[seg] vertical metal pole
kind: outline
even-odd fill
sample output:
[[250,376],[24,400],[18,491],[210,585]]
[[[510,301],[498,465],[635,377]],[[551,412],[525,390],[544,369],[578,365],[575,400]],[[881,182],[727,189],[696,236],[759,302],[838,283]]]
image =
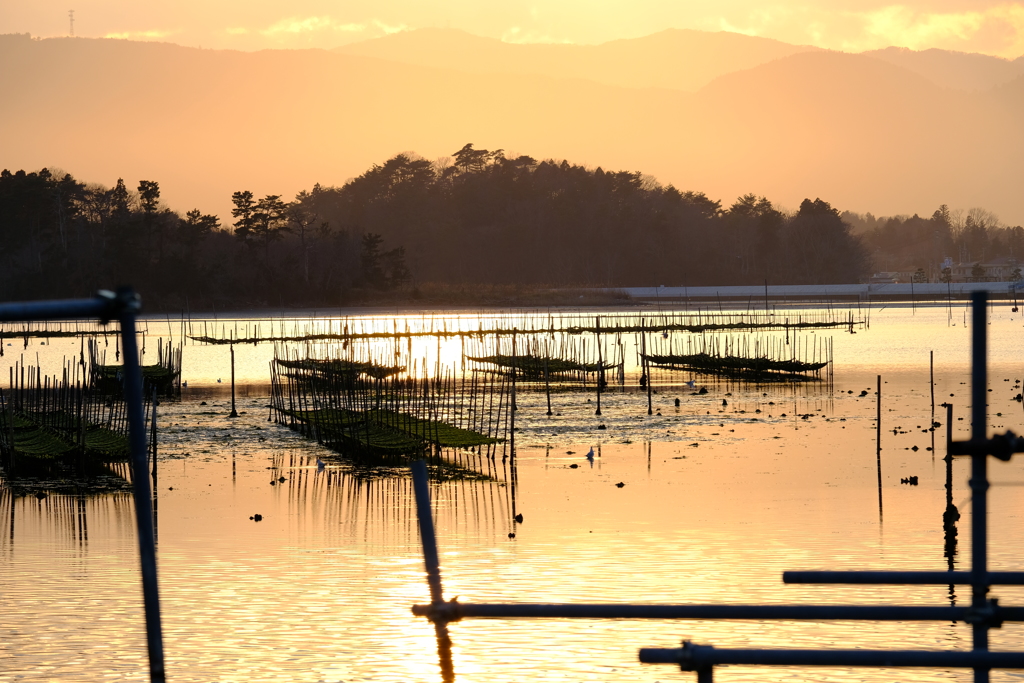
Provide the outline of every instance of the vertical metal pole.
[[438,603],[443,602],[443,597],[438,554],[434,526],[432,518],[426,464],[422,459],[411,464],[417,514],[426,570],[432,603]]
[[697,668],[697,683],[713,683],[713,667],[709,666]]
[[230,345],[231,369],[231,403],[232,409],[229,417],[234,418],[238,417],[238,414],[236,410],[236,398],[235,375],[235,356],[233,344]]
[[876,421],[876,454],[877,476],[879,511],[880,523],[883,516],[882,472],[881,467],[881,412],[882,384],[881,375],[877,375],[877,382]]
[[[972,606],[977,609],[985,608],[988,589],[986,576],[987,572],[987,491],[989,484],[987,480],[987,450],[982,447],[987,437],[987,292],[977,291],[972,294],[972,424],[971,441],[976,445],[972,455],[972,472],[970,484],[972,492]],[[973,650],[988,650],[988,623],[982,622],[973,624]],[[989,679],[989,668],[975,667],[974,672],[974,683],[987,683]]]
[[124,353],[125,395],[132,463],[137,529],[139,546],[151,681],[161,683],[165,681],[164,658],[158,588],[154,525],[146,443],[146,428],[143,412],[142,380],[136,336],[135,311],[126,307],[119,315]]

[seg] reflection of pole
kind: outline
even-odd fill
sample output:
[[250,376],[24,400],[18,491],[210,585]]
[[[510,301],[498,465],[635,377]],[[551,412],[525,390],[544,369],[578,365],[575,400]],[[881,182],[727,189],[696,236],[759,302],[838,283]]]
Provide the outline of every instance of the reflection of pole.
[[435,604],[443,602],[443,596],[438,554],[431,511],[427,471],[425,461],[419,460],[411,464],[418,522],[431,600]]
[[452,658],[452,643],[446,623],[442,622],[438,622],[434,624],[437,643],[439,660],[443,683],[454,683],[455,679],[455,673]]
[[882,481],[881,458],[881,408],[882,386],[881,375],[877,375],[877,382],[876,421],[876,453],[877,475],[879,510],[879,518],[881,523],[883,512]]
[[[953,457],[949,444],[951,440],[947,439],[947,451],[944,459],[946,468],[945,488],[946,492],[946,505],[943,515],[944,547],[944,553],[949,571],[955,571],[955,557],[957,553],[957,539],[958,531],[955,523],[960,519],[960,514],[953,501],[952,467]],[[951,422],[953,404],[945,404],[947,410],[946,413],[947,425]],[[951,603],[955,607],[955,585],[949,584],[949,591]],[[951,433],[951,429],[947,428],[947,432]]]
[[230,345],[231,367],[231,391],[232,409],[229,417],[234,418],[238,417],[238,414],[236,410],[236,395],[235,372],[235,353],[234,353],[233,344]]
[[[426,465],[422,459],[412,463],[413,484],[418,522],[432,604],[437,605],[443,602],[443,595],[437,547],[432,517]],[[435,624],[435,632],[437,640],[439,661],[443,683],[449,683],[455,680],[454,671],[451,654],[451,642],[445,620],[437,620]]]

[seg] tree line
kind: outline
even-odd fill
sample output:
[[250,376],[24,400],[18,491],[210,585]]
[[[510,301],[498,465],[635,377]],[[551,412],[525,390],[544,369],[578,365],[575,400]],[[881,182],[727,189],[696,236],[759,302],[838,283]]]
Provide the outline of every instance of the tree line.
[[158,181],[142,180],[132,189],[119,179],[113,188],[81,182],[64,172],[1,172],[0,180],[0,300],[84,295],[119,282],[133,284],[151,305],[172,309],[194,307],[338,305],[365,299],[369,293],[392,291],[413,297],[426,282],[459,285],[599,286],[851,283],[866,279],[885,254],[924,266],[964,248],[972,254],[1024,251],[1024,230],[1003,228],[981,211],[962,216],[943,207],[930,218],[877,218],[841,212],[822,199],[805,199],[795,211],[784,211],[763,196],[743,195],[728,207],[700,192],[682,191],[637,172],[614,171],[466,146],[434,162],[409,153],[396,155],[340,186],[315,186],[287,200],[279,195],[258,196],[246,189],[233,193],[231,217],[206,214],[195,208],[180,214],[161,203]]
[[875,269],[881,271],[916,270],[915,279],[935,282],[944,280],[941,262],[947,257],[958,263],[974,264],[983,272],[983,265],[1001,258],[1012,259],[1024,264],[1024,226],[1004,226],[997,216],[981,208],[973,208],[967,211],[950,209],[947,205],[942,205],[927,218],[916,215],[877,218],[869,213],[862,215],[846,211],[842,216],[860,238],[871,256]]

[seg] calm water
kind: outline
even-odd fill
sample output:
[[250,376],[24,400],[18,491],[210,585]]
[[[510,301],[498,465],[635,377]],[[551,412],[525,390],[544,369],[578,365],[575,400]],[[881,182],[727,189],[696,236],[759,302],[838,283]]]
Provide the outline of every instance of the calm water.
[[[447,482],[433,487],[446,594],[467,601],[945,604],[968,599],[942,588],[783,586],[780,572],[789,569],[947,569],[942,522],[945,503],[942,430],[932,452],[928,352],[935,351],[936,399],[954,402],[957,435],[965,435],[969,407],[968,336],[960,310],[933,309],[875,308],[869,330],[818,332],[834,340],[835,386],[757,387],[709,383],[706,396],[663,385],[653,399],[659,416],[646,416],[646,396],[631,389],[606,394],[600,419],[583,393],[555,395],[556,417],[546,418],[543,393],[520,394],[516,499],[503,473],[493,482]],[[362,477],[326,451],[269,421],[264,385],[272,346],[236,347],[239,381],[255,385],[242,392],[238,420],[228,420],[229,400],[218,380],[230,377],[227,347],[186,346],[187,399],[161,406],[157,497],[160,576],[169,681],[442,681],[434,630],[410,614],[410,605],[428,601],[409,482],[405,476]],[[147,680],[132,502],[122,493],[88,497],[53,494],[44,499],[0,491],[0,681]],[[689,681],[694,675],[636,662],[639,647],[674,647],[684,638],[724,647],[969,648],[970,632],[963,625],[756,622],[480,621],[450,625],[456,681]],[[990,415],[994,426],[1021,431],[1024,409],[1012,399],[1024,374],[1020,316],[1002,308],[992,310]],[[1024,472],[1019,461],[991,464],[992,565],[999,570],[1024,566]],[[716,670],[717,680],[968,680],[969,674],[940,670],[764,669],[734,667]],[[968,462],[956,461],[953,474],[961,556],[969,548]],[[880,520],[875,463],[875,415],[874,382],[880,372],[883,381],[883,513]],[[992,633],[993,648],[1024,648],[1024,628],[1012,624]],[[460,342],[417,341],[417,352],[458,358]],[[78,353],[76,342],[59,340],[40,348],[43,363]],[[998,588],[1003,602],[1020,603],[1020,589]],[[38,350],[11,346],[2,362]],[[592,467],[583,456],[592,445],[601,451]],[[910,474],[921,478],[917,488],[899,483]],[[513,505],[525,523],[512,523]],[[330,463],[318,472],[317,456]]]

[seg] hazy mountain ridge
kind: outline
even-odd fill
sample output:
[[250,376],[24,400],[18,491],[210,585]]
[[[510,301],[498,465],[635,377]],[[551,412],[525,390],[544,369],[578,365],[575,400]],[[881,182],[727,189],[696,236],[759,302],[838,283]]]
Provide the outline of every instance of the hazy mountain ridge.
[[337,48],[337,52],[375,57],[404,63],[445,68],[480,74],[514,74],[586,79],[606,85],[635,88],[663,88],[693,92],[722,74],[751,67],[800,52],[817,51],[816,47],[792,45],[775,40],[733,33],[670,29],[641,38],[617,40],[597,45],[580,45],[545,43],[508,43],[495,39],[476,36],[459,30],[431,28],[402,32]]
[[719,76],[694,94],[658,88],[623,88],[575,78],[508,74],[481,76],[463,71],[321,50],[243,52],[200,50],[167,44],[78,39],[32,40],[0,37],[0,73],[0,168],[66,167],[85,180],[112,183],[118,178],[159,180],[169,206],[218,213],[227,224],[231,192],[243,189],[289,196],[316,183],[338,185],[398,152],[412,150],[431,158],[452,153],[466,143],[619,170],[641,171],[682,189],[702,191],[727,203],[751,191],[793,208],[805,197],[821,197],[839,208],[879,215],[933,211],[939,204],[990,209],[1012,224],[1024,222],[1024,198],[1016,188],[1024,134],[1024,81],[1021,77],[980,96],[950,97],[950,90],[910,70],[867,55],[808,50]]
[[905,48],[890,47],[880,50],[867,51],[862,54],[902,67],[919,74],[939,85],[959,90],[972,91],[988,90],[1007,83],[1024,74],[1024,56],[1012,61],[987,55],[936,49],[916,51]]

